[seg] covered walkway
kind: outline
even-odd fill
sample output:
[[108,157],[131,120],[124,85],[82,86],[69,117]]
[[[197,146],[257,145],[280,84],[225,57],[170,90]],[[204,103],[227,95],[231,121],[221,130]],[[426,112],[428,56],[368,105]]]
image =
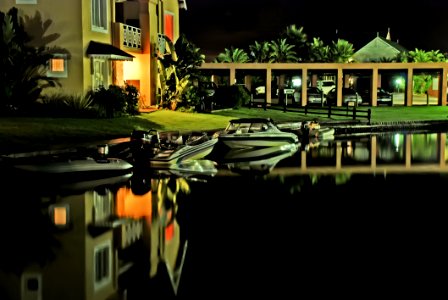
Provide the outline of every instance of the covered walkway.
[[[331,74],[335,80],[337,91],[337,106],[342,106],[342,88],[357,84],[356,80],[361,76],[369,79],[371,87],[380,87],[384,85],[384,78],[394,76],[400,77],[404,82],[403,102],[405,106],[417,105],[414,99],[414,76],[423,75],[431,75],[432,79],[430,90],[430,96],[436,99],[436,104],[442,106],[447,105],[447,85],[448,63],[441,62],[439,63],[203,63],[200,69],[210,75],[228,76],[228,86],[236,83],[244,84],[250,92],[254,89],[252,78],[255,74],[260,74],[265,84],[265,101],[269,106],[272,102],[272,89],[281,89],[286,87],[284,77],[293,74],[299,76],[304,84],[301,85],[301,106],[307,105],[307,84],[315,87],[320,76]],[[377,106],[377,93],[371,93],[371,106]],[[236,78],[243,78],[238,83]]]

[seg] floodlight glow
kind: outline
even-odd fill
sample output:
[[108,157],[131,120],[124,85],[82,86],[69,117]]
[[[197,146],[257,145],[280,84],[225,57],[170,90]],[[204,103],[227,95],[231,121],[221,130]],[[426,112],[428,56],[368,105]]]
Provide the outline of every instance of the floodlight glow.
[[292,79],[292,86],[295,87],[300,87],[301,85],[301,79],[299,78],[296,78]]

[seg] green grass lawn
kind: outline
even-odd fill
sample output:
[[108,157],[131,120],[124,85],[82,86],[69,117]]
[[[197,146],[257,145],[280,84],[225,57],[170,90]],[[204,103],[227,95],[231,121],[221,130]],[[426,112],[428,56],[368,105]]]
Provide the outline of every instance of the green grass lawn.
[[[232,110],[225,110],[208,114],[175,112],[166,110],[161,110],[133,117],[124,117],[112,119],[86,119],[64,118],[0,118],[0,153],[5,153],[64,148],[124,137],[129,137],[133,129],[148,129],[152,128],[160,130],[201,131],[217,130],[225,127],[230,119],[244,117],[269,117],[278,122],[316,119],[324,121],[329,119],[321,115],[311,115],[273,110],[264,110],[260,108],[243,108]],[[372,122],[386,122],[428,120],[448,120],[448,107],[434,106],[420,106],[406,107],[397,106],[393,107],[372,107]],[[350,119],[346,117],[336,117],[333,119]],[[361,107],[362,110],[369,107]]]

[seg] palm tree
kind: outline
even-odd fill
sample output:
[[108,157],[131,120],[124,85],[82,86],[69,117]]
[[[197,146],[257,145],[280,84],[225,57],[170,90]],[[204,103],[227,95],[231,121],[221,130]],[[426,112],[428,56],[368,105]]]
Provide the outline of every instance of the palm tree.
[[[427,52],[423,50],[415,48],[415,51],[409,51],[409,59],[414,62],[418,63],[429,62],[441,62],[445,61],[445,56],[438,50],[434,50]],[[433,74],[424,72],[414,76],[414,92],[420,94],[426,93],[428,97],[429,97],[427,92],[431,85],[433,80],[433,76],[437,77],[437,74]],[[429,98],[427,99],[427,103],[429,103]]]
[[275,40],[270,43],[270,51],[271,49],[269,62],[273,63],[273,62],[277,63],[296,62],[298,61],[297,54],[295,50],[294,49],[294,45],[288,44],[286,39],[279,39],[275,41]]
[[215,62],[222,63],[245,63],[250,61],[248,54],[242,49],[238,48],[234,48],[233,46],[229,49],[225,48],[225,52],[223,53],[218,54],[217,59],[216,57]]
[[439,51],[441,50],[430,50],[428,54],[431,62],[445,62],[446,60],[446,58],[444,54]]
[[0,12],[0,22],[2,25],[0,32],[0,68],[3,72],[0,72],[0,111],[7,112],[12,109],[17,110],[23,110],[28,109],[41,98],[41,94],[44,89],[60,85],[58,79],[47,77],[47,64],[55,52],[61,53],[63,49],[55,47],[49,47],[45,44],[55,40],[60,36],[54,34],[46,37],[43,36],[51,22],[42,22],[40,15],[36,15],[35,19],[42,29],[41,36],[37,35],[32,38],[27,35],[24,25],[31,18],[23,18],[19,19],[17,8],[11,8],[7,14]]
[[178,58],[174,44],[168,36],[164,36],[168,51],[162,55],[159,55],[157,60],[159,85],[161,90],[161,97],[159,106],[169,108],[172,110],[176,110],[178,103],[182,101],[182,96],[189,82],[189,75],[187,74],[181,78],[178,75]]
[[345,63],[350,62],[351,57],[353,56],[354,52],[353,44],[352,44],[347,41],[342,39],[338,39],[337,43],[333,41],[332,45],[330,48],[331,59],[333,62],[340,63]]
[[416,48],[415,51],[409,51],[408,55],[411,61],[420,63],[427,62],[431,62],[429,53],[423,50],[419,49]]
[[324,45],[324,42],[319,38],[313,38],[313,42],[309,45],[309,58],[311,62],[328,62],[330,58],[330,48],[328,45]]
[[259,63],[264,63],[269,62],[270,50],[270,43],[268,42],[263,42],[259,43],[255,40],[254,44],[250,45],[249,46],[250,53],[249,54],[251,61]]
[[[286,39],[279,39],[276,41],[272,41],[270,45],[271,50],[270,57],[270,61],[268,62],[275,63],[280,63],[297,62],[297,58],[296,53],[294,49],[294,45],[291,45],[287,43]],[[278,78],[279,100],[280,105],[284,103],[285,74],[280,74]]]
[[200,73],[199,68],[205,60],[205,55],[200,53],[200,48],[196,47],[196,45],[189,41],[183,33],[177,40],[175,44],[175,51],[178,57],[177,64],[176,62],[177,70],[177,75],[182,78],[188,75],[191,79],[200,77]]
[[295,46],[295,50],[298,57],[297,61],[303,61],[307,60],[309,56],[308,51],[308,37],[306,33],[304,32],[304,28],[302,27],[298,28],[293,24],[294,25],[289,25],[281,36],[281,37],[286,39],[287,43]]

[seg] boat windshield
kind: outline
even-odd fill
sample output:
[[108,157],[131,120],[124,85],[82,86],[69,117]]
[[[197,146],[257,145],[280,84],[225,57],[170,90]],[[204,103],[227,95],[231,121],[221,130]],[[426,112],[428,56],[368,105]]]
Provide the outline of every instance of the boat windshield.
[[267,131],[269,128],[268,124],[260,122],[256,123],[231,123],[227,126],[226,131],[229,133],[253,133],[258,132]]

